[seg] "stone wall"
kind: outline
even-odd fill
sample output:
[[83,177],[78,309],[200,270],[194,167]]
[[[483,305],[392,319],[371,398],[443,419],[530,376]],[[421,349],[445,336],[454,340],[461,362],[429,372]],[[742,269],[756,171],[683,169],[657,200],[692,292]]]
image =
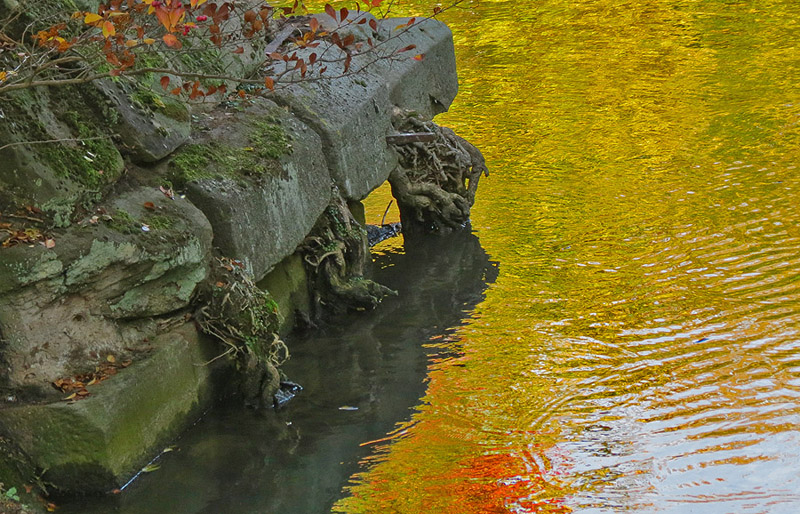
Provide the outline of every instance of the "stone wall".
[[[0,440],[13,442],[14,452],[0,449],[0,481],[44,473],[40,479],[63,491],[106,492],[125,482],[167,440],[176,436],[216,394],[211,377],[227,375],[224,359],[206,365],[222,350],[198,331],[191,318],[198,289],[208,281],[215,256],[236,259],[263,287],[274,287],[282,318],[288,321],[310,301],[301,261],[295,253],[335,196],[354,205],[388,178],[398,159],[384,137],[392,133],[391,114],[396,107],[430,117],[447,109],[457,93],[457,82],[451,33],[442,23],[430,20],[418,22],[403,36],[387,43],[401,49],[412,41],[425,59],[386,60],[358,75],[327,81],[301,83],[263,98],[199,109],[159,94],[145,85],[111,80],[74,88],[24,91],[0,103],[0,146],[12,144],[0,152],[0,213],[10,213],[27,206],[32,214],[51,220],[54,248],[33,244],[0,249]],[[125,363],[114,376],[89,387],[86,399],[66,402],[52,382],[92,370],[108,362]],[[31,140],[100,137],[114,133],[114,138],[52,145],[13,144]],[[380,20],[376,37],[390,33],[408,19]]]

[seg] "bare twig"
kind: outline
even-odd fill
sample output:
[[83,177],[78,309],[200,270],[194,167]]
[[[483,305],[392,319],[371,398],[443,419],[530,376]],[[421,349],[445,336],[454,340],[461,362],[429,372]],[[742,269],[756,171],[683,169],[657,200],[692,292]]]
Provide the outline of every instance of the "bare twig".
[[96,136],[98,137],[75,138],[65,138],[46,140],[42,140],[18,142],[10,143],[0,146],[0,151],[4,150],[10,147],[37,144],[45,144],[67,142],[80,142],[103,139],[110,139],[112,136]]
[[4,217],[18,219],[22,219],[39,223],[44,223],[44,220],[37,218],[22,215],[2,214],[0,217]]

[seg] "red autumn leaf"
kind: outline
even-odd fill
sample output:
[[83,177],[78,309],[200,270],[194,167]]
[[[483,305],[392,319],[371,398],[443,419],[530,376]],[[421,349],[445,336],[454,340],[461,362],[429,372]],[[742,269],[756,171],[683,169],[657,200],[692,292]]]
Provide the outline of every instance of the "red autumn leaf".
[[221,21],[227,20],[229,17],[230,5],[226,2],[218,9],[213,17],[215,22],[218,23]]
[[[170,32],[174,31],[181,20],[185,12],[185,9],[181,7],[170,7],[168,11],[158,6],[155,11],[155,13],[160,23]],[[176,5],[180,5],[177,2]]]
[[180,95],[181,93],[181,89],[180,87],[176,87],[170,91],[171,94],[176,95]]
[[275,90],[274,89],[274,80],[270,77],[266,77],[265,80],[265,87],[271,91]]
[[374,19],[370,19],[369,22],[370,29],[371,27],[373,31],[377,31],[378,30],[377,21]]
[[338,21],[337,18],[335,9],[329,4],[326,4],[324,8],[325,12],[336,21]]
[[411,44],[397,51],[397,53],[400,53],[412,50],[416,48],[416,46],[415,44]]
[[155,204],[152,202],[145,202],[143,205],[145,209],[151,210],[155,210],[156,208]]
[[348,34],[344,39],[342,43],[345,46],[349,46],[353,44],[355,40],[355,38],[354,34]]
[[243,99],[246,97],[246,93],[245,91],[240,89],[237,94],[238,94],[239,97]]
[[316,33],[320,27],[319,21],[315,18],[311,18],[309,22],[309,28],[310,28],[312,32]]
[[242,46],[238,46],[233,52],[235,54],[241,54],[244,52],[244,48]]
[[412,58],[417,61],[422,61],[424,58],[424,54],[418,54]]
[[346,7],[342,7],[340,11],[340,19],[342,22],[348,18],[349,12],[347,8]]
[[161,85],[164,90],[167,90],[168,87],[170,82],[170,77],[169,77],[165,75],[161,77],[160,82]]
[[381,4],[383,0],[372,0],[371,5],[373,7],[379,7]]

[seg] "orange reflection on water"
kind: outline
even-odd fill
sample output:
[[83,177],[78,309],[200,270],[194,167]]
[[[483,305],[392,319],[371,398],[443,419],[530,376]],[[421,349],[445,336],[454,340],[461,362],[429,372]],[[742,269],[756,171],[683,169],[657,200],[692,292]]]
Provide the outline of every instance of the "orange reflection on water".
[[[459,335],[458,351],[465,355],[431,366],[429,389],[405,434],[372,458],[337,507],[342,512],[530,512],[562,509],[683,513],[702,502],[702,513],[793,512],[800,503],[800,221],[800,62],[797,58],[800,1],[724,2],[689,0],[544,0],[535,2],[471,0],[447,15],[456,42],[461,90],[452,111],[438,118],[482,149],[493,174],[482,182],[472,220],[485,250],[500,263],[500,275]],[[398,8],[423,13],[429,8],[425,0],[397,0]]]

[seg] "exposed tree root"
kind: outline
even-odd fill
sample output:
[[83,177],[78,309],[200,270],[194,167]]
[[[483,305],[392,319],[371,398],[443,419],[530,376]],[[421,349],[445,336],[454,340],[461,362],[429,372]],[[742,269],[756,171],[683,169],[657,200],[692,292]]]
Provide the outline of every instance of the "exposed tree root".
[[203,293],[207,299],[205,305],[197,312],[196,316],[200,329],[223,342],[229,348],[221,355],[234,355],[242,375],[241,389],[246,403],[250,405],[271,405],[273,396],[279,387],[280,374],[277,368],[289,358],[288,348],[277,335],[279,320],[277,306],[268,293],[258,288],[241,262],[221,257],[214,268],[209,290]]
[[396,108],[393,114],[393,125],[396,130],[403,133],[426,133],[435,134],[433,141],[400,143],[393,145],[399,156],[399,165],[389,176],[393,194],[398,203],[404,232],[407,236],[422,233],[447,232],[463,227],[468,220],[481,175],[489,176],[485,160],[478,149],[450,129],[422,119]]
[[300,247],[310,276],[311,287],[318,317],[324,312],[341,313],[351,310],[369,310],[375,308],[385,296],[397,293],[362,276],[370,259],[365,230],[355,219],[342,198],[334,191],[332,202],[317,222],[313,230]]

